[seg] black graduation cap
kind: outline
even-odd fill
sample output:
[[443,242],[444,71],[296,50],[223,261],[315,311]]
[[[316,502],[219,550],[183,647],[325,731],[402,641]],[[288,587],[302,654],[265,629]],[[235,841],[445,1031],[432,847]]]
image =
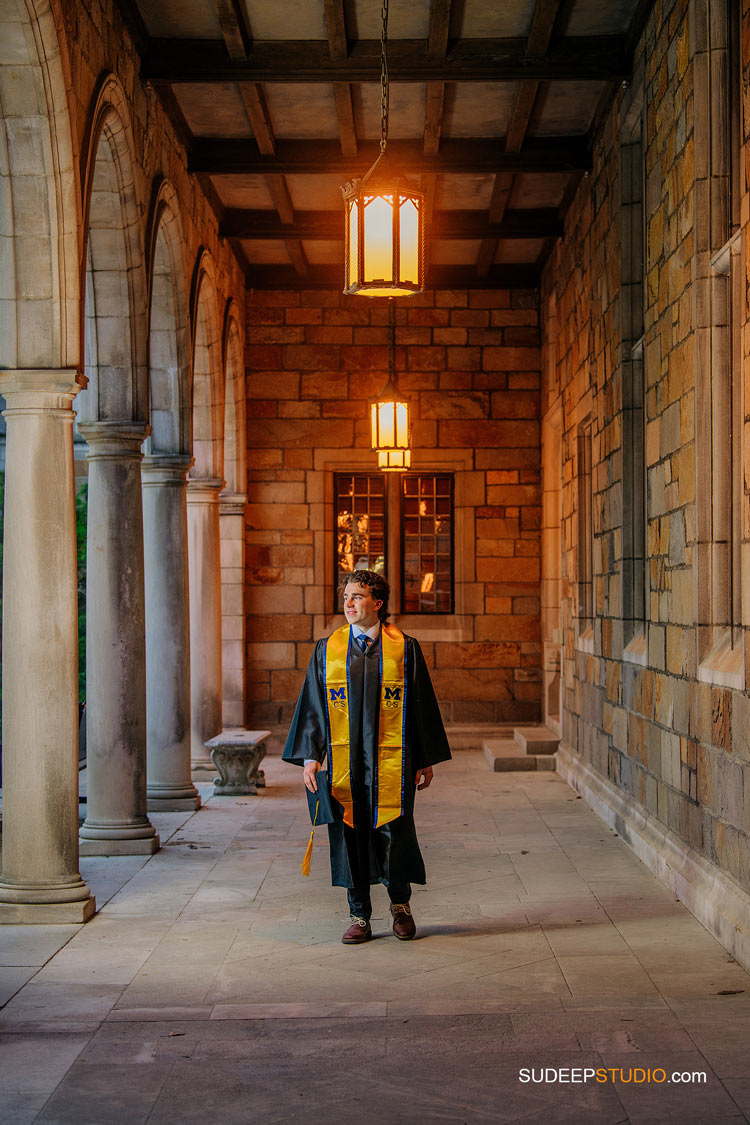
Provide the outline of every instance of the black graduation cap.
[[333,811],[328,778],[328,770],[319,770],[316,775],[318,790],[314,793],[305,789],[311,822],[314,826],[331,823],[338,819]]
[[316,793],[305,788],[312,827],[309,842],[301,866],[302,875],[309,876],[315,826],[322,824],[333,823],[337,818],[333,810],[328,781],[328,771],[319,770],[316,774],[318,788]]

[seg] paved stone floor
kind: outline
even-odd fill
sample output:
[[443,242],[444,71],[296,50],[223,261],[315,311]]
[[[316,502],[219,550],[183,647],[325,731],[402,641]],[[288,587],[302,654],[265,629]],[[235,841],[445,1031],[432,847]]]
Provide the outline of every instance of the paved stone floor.
[[[276,760],[267,761],[268,788],[260,798],[213,798],[196,814],[155,816],[165,846],[153,859],[89,859],[81,862],[102,909],[86,927],[0,927],[0,1121],[10,1123],[136,1123],[427,1122],[717,1122],[750,1120],[750,978],[554,773],[492,774],[480,754],[466,751],[436,770],[435,784],[418,798],[418,822],[430,883],[413,895],[419,940],[399,943],[389,932],[385,891],[375,887],[375,940],[362,947],[343,947],[339,938],[347,923],[343,892],[329,887],[325,832],[319,832],[309,881],[298,872],[309,830],[300,773]],[[571,1068],[602,1069],[606,1081],[523,1083],[521,1067],[571,1077]],[[705,1082],[672,1082],[671,1075],[705,1072]],[[650,1070],[668,1081],[636,1081]]]

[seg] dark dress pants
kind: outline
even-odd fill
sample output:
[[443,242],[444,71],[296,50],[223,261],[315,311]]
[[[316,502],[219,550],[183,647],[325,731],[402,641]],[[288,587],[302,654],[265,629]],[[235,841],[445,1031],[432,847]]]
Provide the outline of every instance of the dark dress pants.
[[[370,884],[362,886],[357,886],[347,889],[347,894],[350,912],[354,916],[369,920],[372,913]],[[385,884],[391,903],[408,903],[411,896],[411,885],[407,882],[390,881]]]

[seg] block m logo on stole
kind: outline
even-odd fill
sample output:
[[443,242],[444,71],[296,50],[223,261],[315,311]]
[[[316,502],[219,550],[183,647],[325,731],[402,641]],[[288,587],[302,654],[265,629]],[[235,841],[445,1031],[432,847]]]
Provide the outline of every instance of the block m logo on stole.
[[401,706],[401,701],[402,687],[392,687],[384,686],[384,705],[386,708],[395,709]]
[[346,687],[344,686],[337,688],[329,687],[329,691],[331,704],[336,710],[342,711],[346,711],[347,707],[346,696]]

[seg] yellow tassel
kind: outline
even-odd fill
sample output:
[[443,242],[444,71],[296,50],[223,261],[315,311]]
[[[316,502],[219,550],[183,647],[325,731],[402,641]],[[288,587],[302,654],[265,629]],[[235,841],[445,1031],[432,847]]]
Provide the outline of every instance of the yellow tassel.
[[311,859],[313,847],[314,829],[317,818],[319,807],[319,800],[316,805],[315,815],[309,841],[307,847],[301,866],[301,872],[303,876],[310,877],[310,872]]
[[311,832],[309,841],[301,866],[301,873],[308,878],[310,875],[310,868],[313,845],[314,828]]

